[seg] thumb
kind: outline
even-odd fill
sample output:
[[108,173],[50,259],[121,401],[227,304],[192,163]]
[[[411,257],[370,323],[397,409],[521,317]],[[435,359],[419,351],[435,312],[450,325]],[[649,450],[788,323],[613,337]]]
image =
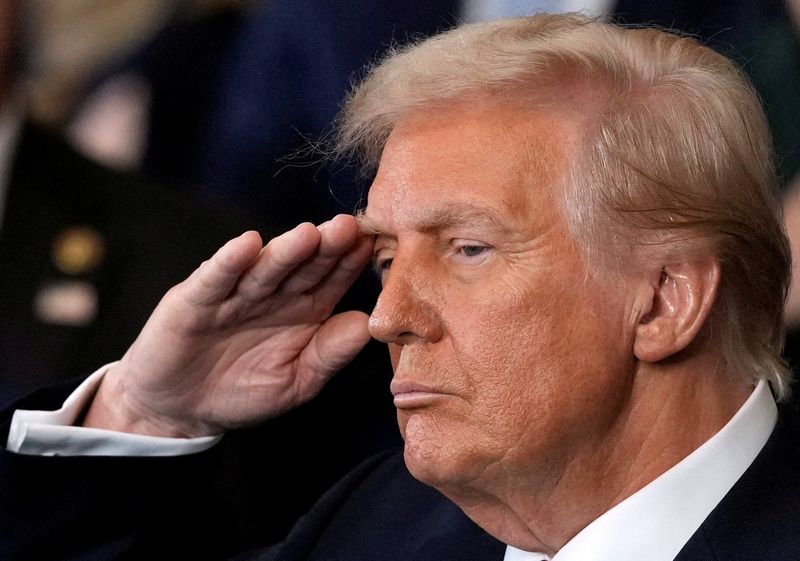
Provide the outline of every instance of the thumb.
[[299,357],[301,371],[299,382],[301,389],[301,394],[316,394],[330,377],[353,360],[370,339],[368,328],[368,315],[359,311],[348,311],[330,317],[319,329]]

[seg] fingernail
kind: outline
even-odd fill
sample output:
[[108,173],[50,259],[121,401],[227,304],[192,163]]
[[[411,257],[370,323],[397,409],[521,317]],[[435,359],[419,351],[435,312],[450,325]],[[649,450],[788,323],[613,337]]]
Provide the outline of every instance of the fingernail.
[[318,230],[322,231],[325,228],[331,223],[331,220],[327,220],[329,221],[324,222],[318,226]]

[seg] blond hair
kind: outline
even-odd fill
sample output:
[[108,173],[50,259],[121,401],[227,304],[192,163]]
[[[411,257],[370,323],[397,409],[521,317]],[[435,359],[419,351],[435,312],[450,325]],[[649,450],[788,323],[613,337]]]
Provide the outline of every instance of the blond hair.
[[610,253],[620,262],[630,244],[647,243],[684,259],[701,247],[719,260],[722,273],[719,294],[708,328],[730,368],[769,382],[779,400],[788,397],[790,374],[781,354],[784,334],[782,312],[790,275],[789,247],[783,230],[768,128],[756,94],[733,63],[693,39],[654,29],[626,28],[576,15],[540,15],[465,26],[397,50],[371,69],[346,102],[338,123],[338,153],[358,155],[367,169],[374,169],[394,125],[409,113],[488,95],[503,95],[537,105],[566,104],[581,111],[582,138],[568,175],[563,204],[572,230],[591,267]]

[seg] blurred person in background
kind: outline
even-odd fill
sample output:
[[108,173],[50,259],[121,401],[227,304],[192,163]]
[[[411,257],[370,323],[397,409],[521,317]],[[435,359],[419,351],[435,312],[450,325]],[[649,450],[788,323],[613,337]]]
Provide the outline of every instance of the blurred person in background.
[[0,408],[43,384],[52,384],[85,372],[92,365],[112,357],[127,346],[146,320],[148,309],[157,302],[164,290],[191,270],[196,260],[208,257],[216,246],[246,223],[220,209],[212,209],[127,174],[116,173],[77,154],[61,137],[30,119],[29,100],[24,82],[24,4],[15,0],[0,0],[0,174]]
[[[0,0],[0,239],[0,409],[36,388],[61,384],[119,356],[131,343],[162,294],[233,234],[254,226],[270,236],[269,215],[256,221],[219,206],[200,204],[184,192],[97,164],[76,152],[59,134],[34,122],[31,114],[46,112],[27,92],[26,57],[38,32],[29,33],[31,4],[14,0]],[[323,395],[319,401],[269,425],[229,433],[208,469],[213,507],[204,513],[229,529],[219,539],[220,551],[233,552],[249,546],[252,536],[279,538],[323,491],[362,458],[399,441],[388,384],[391,373],[386,351],[376,345],[370,345]],[[346,307],[374,296],[378,285],[370,274],[346,298]],[[270,461],[268,446],[281,446],[285,461],[279,464]],[[344,447],[333,435],[348,434]],[[61,399],[58,388],[48,392],[55,399]]]

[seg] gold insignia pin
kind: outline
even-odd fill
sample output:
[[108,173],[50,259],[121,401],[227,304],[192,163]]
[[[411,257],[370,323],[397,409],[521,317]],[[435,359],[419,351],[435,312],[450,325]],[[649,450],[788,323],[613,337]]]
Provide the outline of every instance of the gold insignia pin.
[[63,273],[71,275],[80,275],[90,273],[100,264],[105,252],[105,244],[101,234],[92,228],[84,226],[75,226],[66,229],[57,237],[53,245],[52,258],[54,265]]

